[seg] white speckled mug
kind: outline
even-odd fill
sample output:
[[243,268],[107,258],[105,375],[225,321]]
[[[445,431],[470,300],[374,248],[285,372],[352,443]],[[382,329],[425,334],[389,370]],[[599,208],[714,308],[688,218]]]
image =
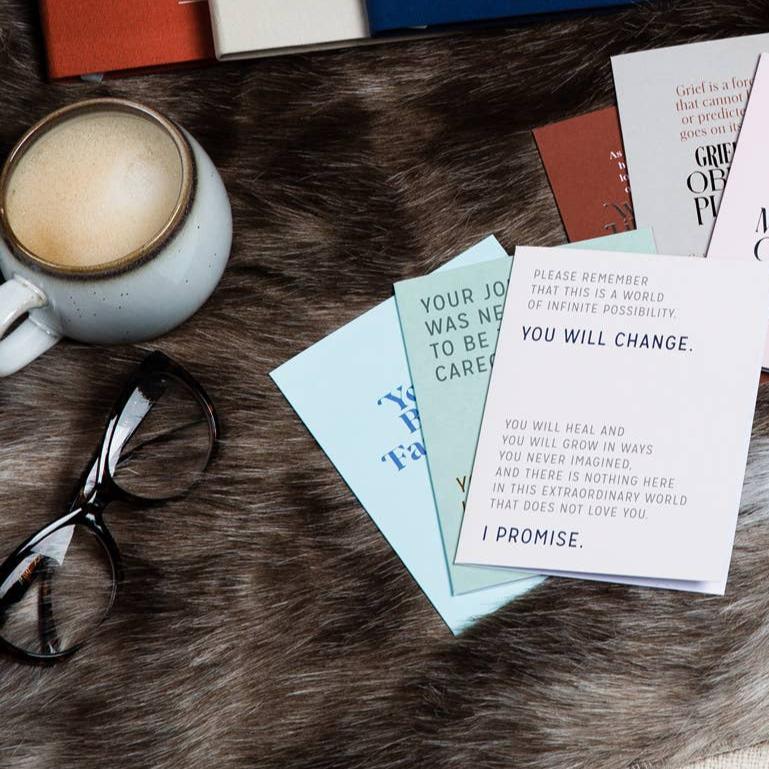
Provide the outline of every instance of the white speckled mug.
[[[6,280],[0,290],[0,377],[19,370],[66,336],[81,342],[107,344],[141,341],[157,337],[182,323],[199,309],[217,286],[229,257],[232,235],[231,209],[224,185],[210,158],[192,136],[152,109],[129,101],[105,98],[79,102],[52,113],[31,128],[12,149],[0,176],[0,268]],[[87,130],[96,132],[94,143],[97,153],[109,145],[99,142],[99,118],[127,116],[149,122],[142,130],[157,132],[167,146],[163,151],[174,165],[173,195],[168,210],[155,208],[158,227],[139,243],[127,238],[125,254],[113,249],[122,247],[121,235],[115,240],[110,258],[102,259],[97,251],[79,261],[53,256],[56,236],[48,223],[38,225],[35,200],[25,208],[14,200],[25,197],[16,190],[28,153],[48,151],[43,140],[54,130],[73,130],[74,120],[88,118]],[[163,170],[139,167],[130,157],[124,162],[128,185],[140,190],[162,177]],[[102,225],[123,214],[91,204],[86,214]],[[98,161],[86,155],[83,168],[99,171]],[[31,226],[41,236],[34,247],[35,238],[23,234],[24,226]],[[148,204],[144,194],[133,194],[133,205]],[[73,189],[67,205],[78,206],[78,189]],[[110,194],[121,195],[120,183],[111,180]],[[129,216],[126,231],[136,237],[142,230],[131,231],[132,222]],[[67,187],[52,203],[70,194]],[[109,164],[109,154],[102,154],[101,164]],[[26,313],[28,317],[13,328],[14,323]],[[52,180],[34,180],[40,186]],[[40,193],[54,194],[42,187]]]

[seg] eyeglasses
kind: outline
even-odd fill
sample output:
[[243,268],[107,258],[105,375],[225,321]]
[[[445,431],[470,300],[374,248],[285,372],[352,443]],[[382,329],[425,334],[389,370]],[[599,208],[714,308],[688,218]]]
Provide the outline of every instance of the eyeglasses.
[[54,661],[70,655],[86,643],[111,610],[122,576],[120,552],[103,519],[104,509],[115,499],[138,505],[153,505],[182,496],[199,481],[213,454],[220,431],[214,407],[200,384],[181,366],[160,352],[153,352],[137,367],[112,409],[101,442],[81,478],[66,514],[38,531],[12,553],[0,567],[0,646],[30,661]]

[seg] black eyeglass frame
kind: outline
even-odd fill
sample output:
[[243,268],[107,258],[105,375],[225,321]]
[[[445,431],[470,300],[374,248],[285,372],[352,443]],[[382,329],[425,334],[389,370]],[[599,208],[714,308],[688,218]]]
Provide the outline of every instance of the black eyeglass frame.
[[[153,507],[185,496],[190,489],[161,499],[147,498],[127,492],[115,482],[110,464],[110,452],[117,428],[133,395],[149,382],[163,376],[175,379],[185,385],[201,406],[209,428],[210,449],[206,464],[208,467],[216,452],[220,434],[220,426],[214,405],[204,389],[186,369],[161,352],[155,351],[144,359],[126,382],[120,395],[113,405],[98,447],[80,478],[66,514],[46,525],[13,551],[0,566],[0,584],[10,577],[35,546],[59,530],[68,526],[81,525],[90,530],[104,549],[112,569],[112,596],[101,620],[105,620],[113,608],[123,576],[122,561],[119,549],[103,519],[104,510],[111,502],[121,501],[142,507]],[[86,642],[82,642],[64,650],[38,653],[19,648],[0,636],[0,649],[28,662],[49,663],[69,657],[80,649]],[[189,488],[193,488],[201,479],[197,479]]]

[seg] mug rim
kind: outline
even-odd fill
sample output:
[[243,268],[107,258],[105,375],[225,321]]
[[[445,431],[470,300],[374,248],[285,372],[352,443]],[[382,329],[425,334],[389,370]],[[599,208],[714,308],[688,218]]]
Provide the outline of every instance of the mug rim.
[[[121,98],[100,97],[76,102],[60,108],[46,115],[27,130],[13,147],[3,165],[0,175],[0,227],[2,235],[14,255],[33,268],[58,275],[79,278],[95,278],[110,277],[125,272],[154,258],[174,235],[187,217],[194,192],[196,168],[193,150],[187,138],[178,126],[159,112],[141,103]],[[89,266],[67,266],[48,260],[25,246],[15,233],[8,217],[6,199],[10,180],[16,167],[28,149],[52,128],[80,114],[115,111],[130,113],[154,122],[171,138],[179,153],[181,164],[181,189],[173,210],[163,226],[154,236],[137,248],[117,259]]]

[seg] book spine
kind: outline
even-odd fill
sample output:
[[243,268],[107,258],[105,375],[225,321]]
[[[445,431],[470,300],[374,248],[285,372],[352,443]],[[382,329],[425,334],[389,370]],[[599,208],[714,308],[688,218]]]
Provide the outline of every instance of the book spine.
[[222,19],[222,10],[220,6],[219,0],[209,0],[209,7],[214,48],[215,55],[218,61],[226,57],[227,52],[224,45],[222,37],[223,24]]
[[571,11],[627,5],[638,0],[445,0],[441,2],[434,0],[367,0],[370,33],[374,35],[412,27],[423,27],[487,22],[492,23],[525,16],[536,16]]

